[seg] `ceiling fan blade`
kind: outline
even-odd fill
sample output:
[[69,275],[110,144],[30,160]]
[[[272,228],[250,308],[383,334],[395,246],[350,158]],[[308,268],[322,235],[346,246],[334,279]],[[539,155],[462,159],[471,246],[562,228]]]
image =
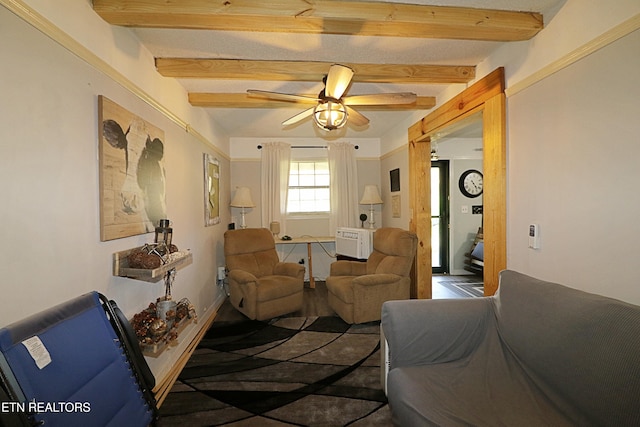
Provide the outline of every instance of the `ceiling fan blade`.
[[416,94],[409,92],[403,92],[399,93],[375,94],[349,96],[342,99],[344,104],[345,105],[375,105],[398,104],[407,104],[414,103],[417,98]]
[[263,97],[276,100],[283,101],[305,103],[316,103],[320,100],[316,97],[301,95],[289,94],[257,90],[251,90],[251,89],[246,92],[251,96]]
[[282,126],[288,126],[296,123],[312,115],[314,111],[315,107],[312,107],[299,113],[292,117],[282,122]]
[[326,80],[325,87],[325,96],[339,100],[345,92],[349,86],[354,73],[354,70],[346,66],[338,64],[335,64],[330,67]]
[[368,124],[369,123],[369,119],[354,109],[350,107],[346,107],[348,116],[348,121],[352,124],[358,126],[363,126]]

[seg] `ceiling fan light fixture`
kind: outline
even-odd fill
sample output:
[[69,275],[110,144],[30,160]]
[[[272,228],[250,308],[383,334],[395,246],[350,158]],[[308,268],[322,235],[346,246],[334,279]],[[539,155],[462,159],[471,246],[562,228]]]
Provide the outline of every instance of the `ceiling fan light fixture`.
[[345,125],[348,117],[346,107],[340,101],[333,99],[328,99],[323,102],[320,102],[314,109],[313,114],[313,118],[318,127],[328,131],[338,129]]

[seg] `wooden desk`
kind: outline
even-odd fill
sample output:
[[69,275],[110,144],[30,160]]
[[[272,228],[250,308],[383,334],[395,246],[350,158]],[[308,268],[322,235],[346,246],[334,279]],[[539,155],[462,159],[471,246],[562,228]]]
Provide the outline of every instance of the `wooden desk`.
[[315,281],[313,276],[312,265],[312,244],[315,243],[319,244],[324,243],[335,243],[335,237],[331,236],[322,236],[318,237],[312,236],[302,236],[300,237],[294,238],[291,240],[286,240],[276,239],[275,242],[277,244],[307,244],[308,260],[308,265],[310,288],[315,288]]

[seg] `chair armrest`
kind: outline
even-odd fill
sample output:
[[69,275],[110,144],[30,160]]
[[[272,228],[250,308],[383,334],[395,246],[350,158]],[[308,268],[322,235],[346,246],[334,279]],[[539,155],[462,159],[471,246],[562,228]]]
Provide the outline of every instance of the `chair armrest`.
[[468,299],[418,300],[390,301],[383,303],[381,324],[388,344],[390,356],[390,369],[402,366],[420,365],[447,362],[457,360],[471,354],[483,340],[488,330],[496,327],[493,312],[493,298],[472,298]]
[[330,276],[358,276],[366,274],[366,262],[351,261],[345,260],[342,260],[334,262],[330,265]]
[[371,286],[386,284],[390,284],[399,281],[403,277],[395,274],[387,273],[381,273],[379,274],[372,274],[362,275],[354,278],[352,282],[354,285]]
[[230,280],[240,284],[245,284],[257,281],[257,278],[252,274],[243,270],[232,270],[227,274]]
[[294,277],[300,278],[304,281],[305,266],[296,263],[286,262],[278,262],[274,267],[273,274],[278,275]]

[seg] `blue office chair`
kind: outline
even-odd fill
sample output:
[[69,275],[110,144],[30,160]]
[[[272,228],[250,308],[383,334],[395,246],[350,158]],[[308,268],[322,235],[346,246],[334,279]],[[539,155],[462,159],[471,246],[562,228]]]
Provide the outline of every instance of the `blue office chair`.
[[96,292],[91,292],[0,329],[0,403],[3,409],[0,413],[0,426],[28,426],[41,425],[54,427],[93,426],[153,426],[157,419],[157,408],[152,390],[155,380],[145,361],[132,328],[115,303]]

